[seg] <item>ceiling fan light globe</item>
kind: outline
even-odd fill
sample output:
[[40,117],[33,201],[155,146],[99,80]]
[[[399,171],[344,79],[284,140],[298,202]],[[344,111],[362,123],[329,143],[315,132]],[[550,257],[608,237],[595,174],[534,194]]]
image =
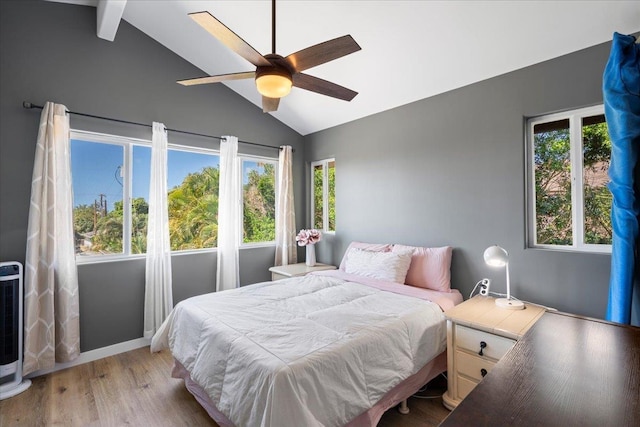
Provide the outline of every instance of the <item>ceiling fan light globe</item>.
[[282,98],[290,93],[292,86],[292,80],[286,76],[279,74],[263,74],[256,77],[256,84],[258,92],[262,95],[271,98]]

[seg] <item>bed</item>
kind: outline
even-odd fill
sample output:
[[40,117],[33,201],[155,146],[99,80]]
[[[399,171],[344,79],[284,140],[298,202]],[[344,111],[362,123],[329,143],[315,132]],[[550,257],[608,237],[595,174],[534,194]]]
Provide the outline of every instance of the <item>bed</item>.
[[[305,276],[255,284],[228,291],[203,295],[184,300],[176,306],[152,340],[152,352],[169,347],[175,360],[172,376],[185,379],[185,385],[220,426],[376,426],[384,411],[410,396],[421,386],[446,369],[446,329],[443,310],[463,301],[460,293],[448,286],[419,287],[405,284],[415,281],[412,276],[448,282],[451,248],[416,248],[397,245],[378,245],[351,243],[338,270],[318,272]],[[424,249],[441,251],[425,254]]]

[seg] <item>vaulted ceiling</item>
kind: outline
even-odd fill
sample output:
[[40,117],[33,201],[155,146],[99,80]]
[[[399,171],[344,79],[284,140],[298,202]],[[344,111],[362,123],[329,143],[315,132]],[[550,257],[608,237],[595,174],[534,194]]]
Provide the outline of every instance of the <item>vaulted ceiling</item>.
[[[281,101],[278,111],[270,114],[303,135],[315,132],[454,89],[611,40],[614,31],[628,34],[640,31],[640,1],[374,1],[282,0],[277,2],[277,53],[284,56],[315,44],[347,34],[351,35],[361,47],[361,51],[305,71],[310,74],[360,92],[350,103],[296,88]],[[202,76],[255,70],[251,64],[227,48],[187,16],[189,12],[208,11],[262,54],[271,53],[271,0],[241,1],[168,0],[101,0],[100,4],[95,0],[52,0],[98,7],[98,32],[102,38],[117,37],[118,20],[123,19],[202,70]],[[261,99],[252,79],[222,83],[261,108]],[[202,86],[184,87],[185,92],[202,90]],[[179,79],[200,76],[175,76]]]

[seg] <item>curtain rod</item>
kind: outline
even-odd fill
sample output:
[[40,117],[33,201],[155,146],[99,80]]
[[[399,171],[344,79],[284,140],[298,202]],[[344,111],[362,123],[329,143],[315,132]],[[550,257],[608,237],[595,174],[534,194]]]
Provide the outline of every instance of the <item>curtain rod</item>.
[[[72,114],[80,116],[93,118],[111,121],[121,123],[142,126],[151,128],[153,126],[148,124],[106,117],[83,113],[75,112],[67,110],[67,114]],[[208,138],[212,138],[220,140],[224,137],[202,134],[194,132],[167,128],[165,127],[167,131]],[[239,140],[237,142],[260,147],[280,150],[282,148],[268,145]],[[42,110],[43,106],[33,104],[23,100],[23,108],[28,109],[33,109],[33,108]]]

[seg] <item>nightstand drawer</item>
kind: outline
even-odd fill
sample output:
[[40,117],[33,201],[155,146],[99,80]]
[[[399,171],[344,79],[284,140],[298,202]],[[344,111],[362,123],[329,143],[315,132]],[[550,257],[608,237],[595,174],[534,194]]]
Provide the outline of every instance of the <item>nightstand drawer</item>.
[[516,341],[489,333],[459,325],[456,325],[456,347],[465,349],[477,354],[480,352],[482,341],[487,345],[482,349],[483,356],[498,360],[509,350],[514,346]]
[[458,373],[474,379],[474,380],[479,381],[483,378],[482,374],[482,370],[484,370],[488,373],[493,367],[495,363],[489,360],[458,350],[455,355],[456,359],[456,365]]

